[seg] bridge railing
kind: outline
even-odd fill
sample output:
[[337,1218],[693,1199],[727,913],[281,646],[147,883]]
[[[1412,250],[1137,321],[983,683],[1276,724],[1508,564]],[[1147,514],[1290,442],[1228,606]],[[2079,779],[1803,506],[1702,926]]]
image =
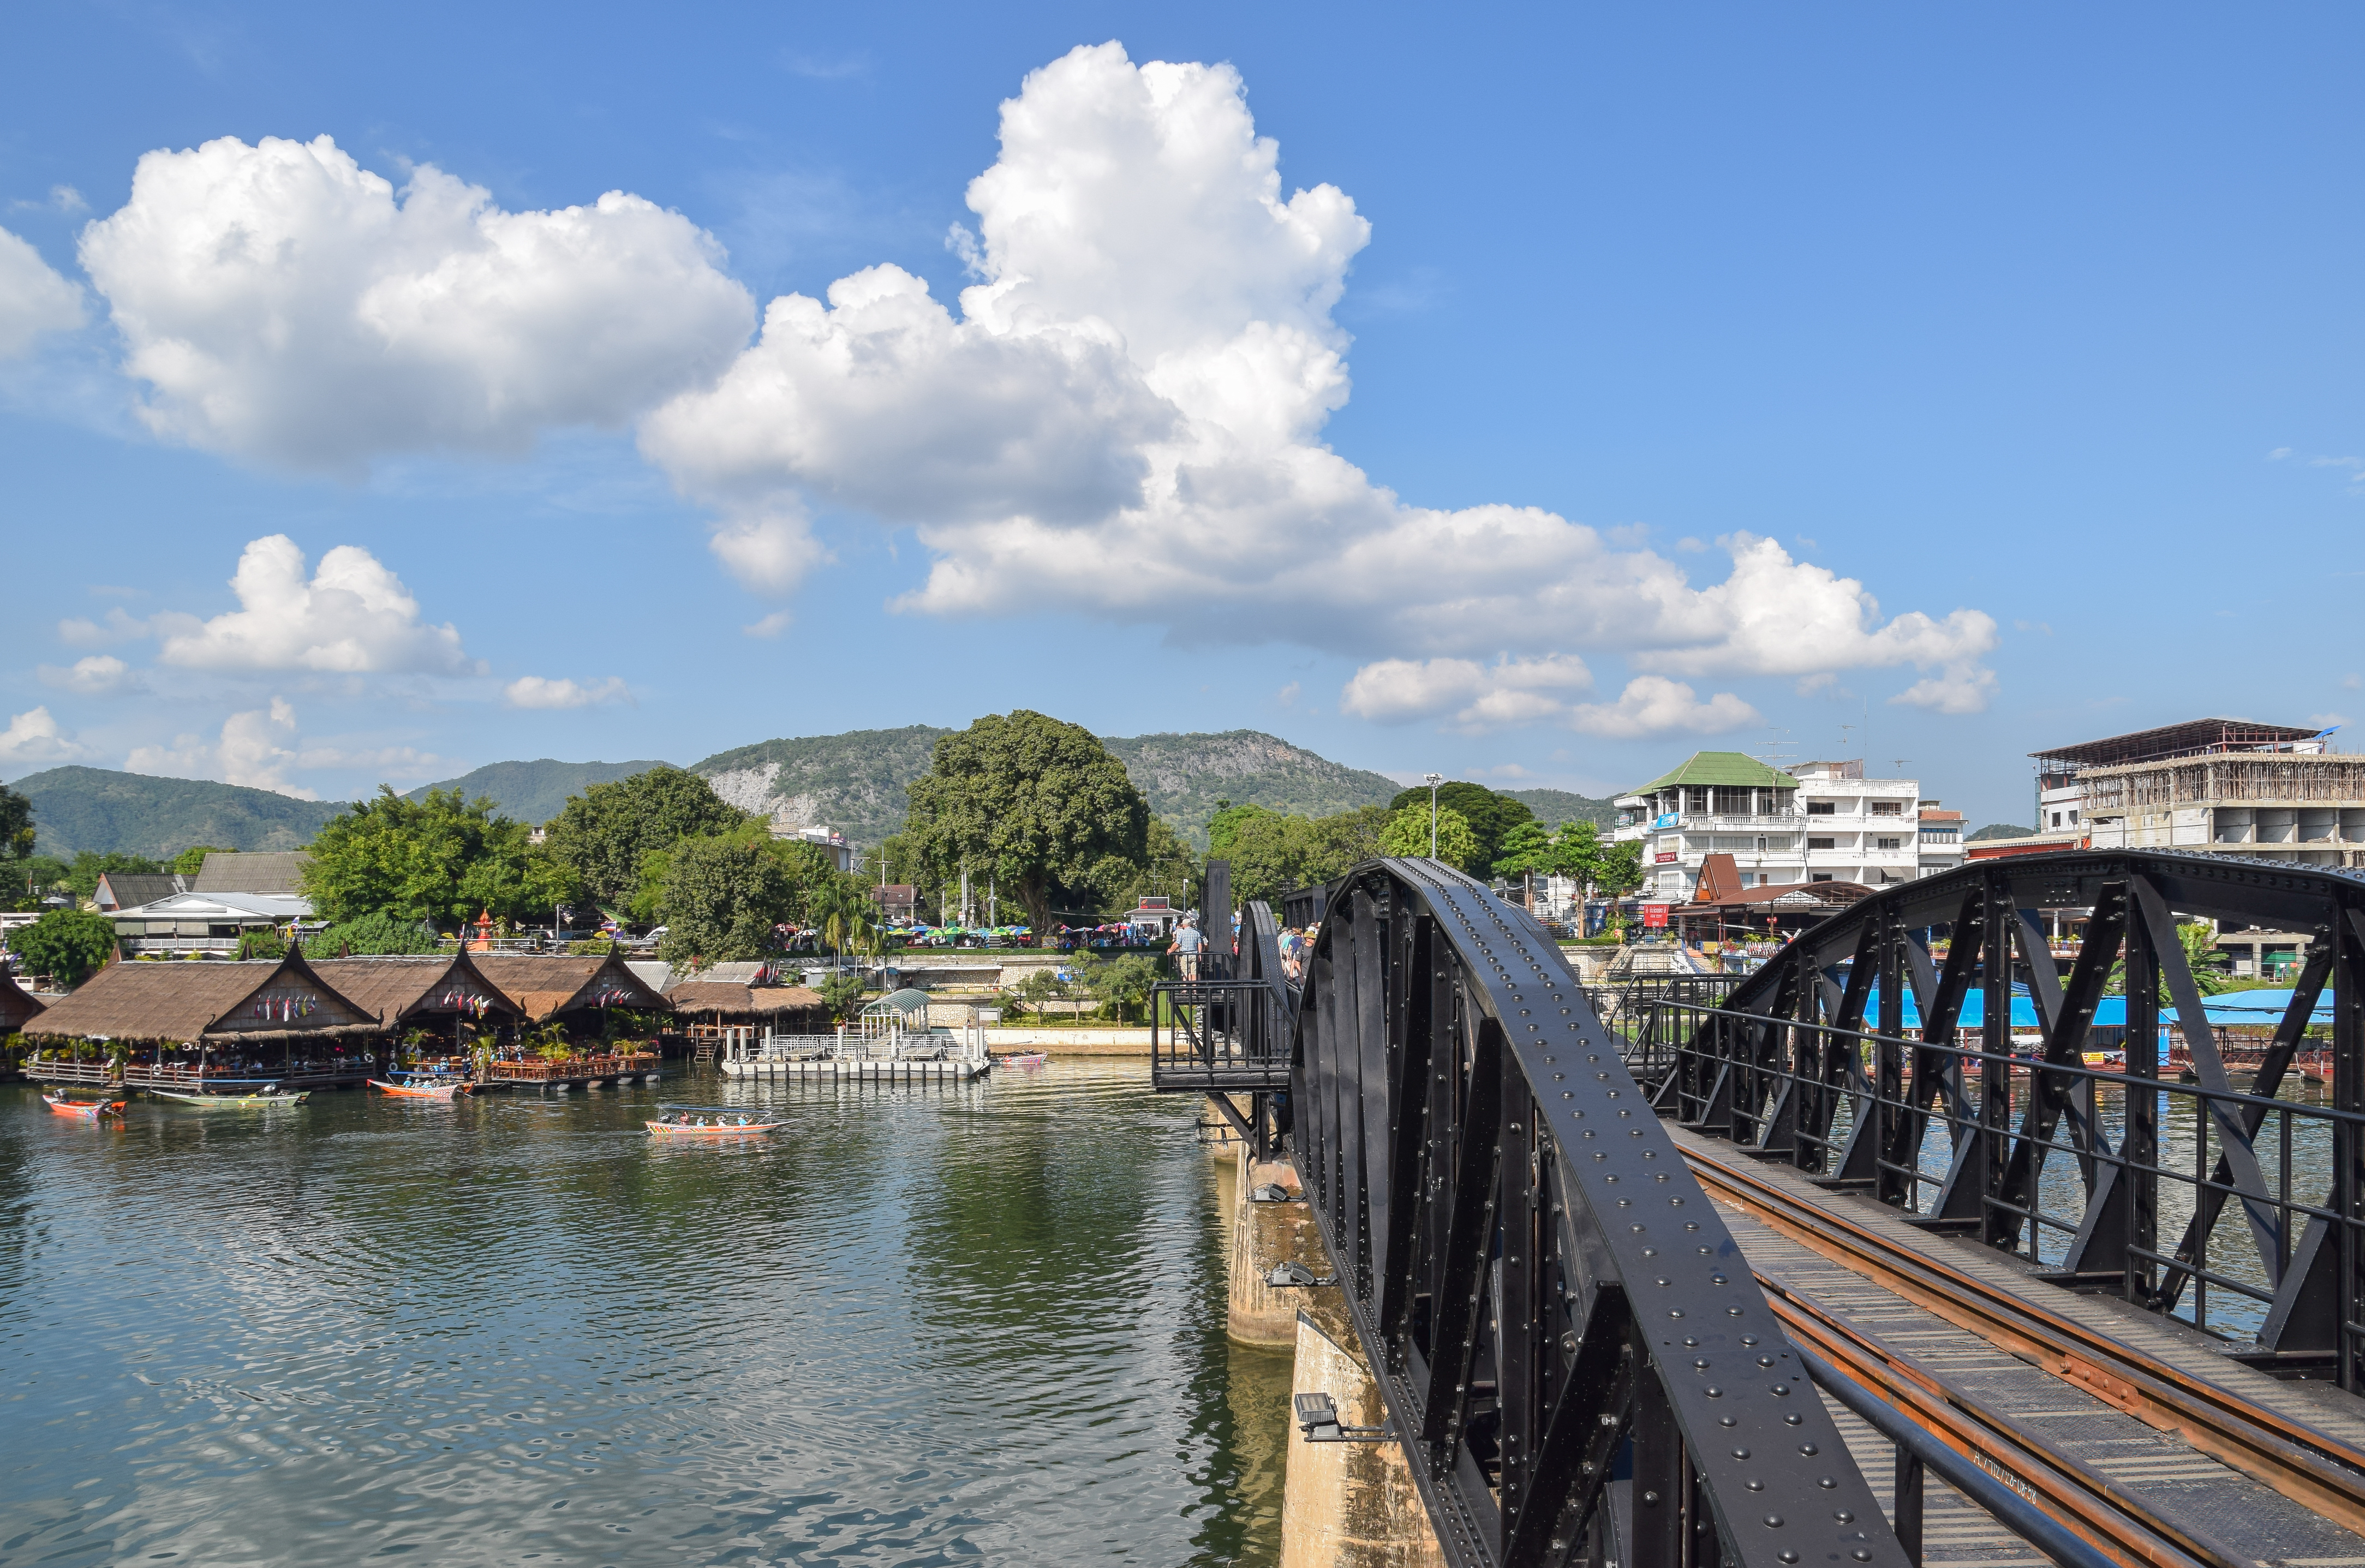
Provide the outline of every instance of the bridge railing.
[[1459,1566],[1618,1562],[1623,1568],[1903,1563],[1908,1561],[1729,1234],[1625,1065],[1626,1045],[1601,1027],[1553,940],[1530,917],[1462,874],[1426,860],[1366,863],[1333,886],[1294,1023],[1293,1155],[1361,1342],[1447,1559]]
[[1290,1071],[1290,1044],[1285,1019],[1268,983],[1257,980],[1202,980],[1162,982],[1153,989],[1151,1006],[1151,1049],[1154,1087],[1160,1091],[1254,1092],[1286,1089]]
[[[2038,1262],[2055,1281],[2258,1340],[2251,1361],[2287,1370],[2322,1369],[2352,1391],[2365,1391],[2365,880],[2344,874],[2173,854],[2070,851],[1993,862],[1877,894],[1800,935],[1717,1005],[1663,1000],[1647,1033],[1674,1063],[1653,1081],[1653,1104],[1688,1126],[1906,1211],[1919,1226],[1965,1235]],[[2196,919],[2315,933],[2289,1002],[2244,1059],[2225,1048],[2188,953]],[[2064,974],[2047,913],[2084,928]],[[2096,1026],[2105,1001],[2124,1011],[2124,1025]]]
[[[1945,1049],[1785,1018],[1671,1002],[1662,1004],[1663,1031],[1677,1040],[1678,1065],[1659,1103],[1688,1126],[1782,1158],[1833,1184],[1867,1189],[1934,1231],[1978,1237],[2085,1291],[2102,1289],[2211,1331],[2258,1338],[2267,1349],[2251,1360],[2291,1369],[2337,1361],[2332,1318],[2331,1270],[2345,1248],[2365,1247],[2365,1220],[2341,1215],[2328,1188],[2335,1148],[2365,1136],[2365,1113],[2166,1080],[2138,1040],[2125,1067],[2040,1065],[2027,1055]],[[1990,1105],[2047,1103],[2058,1109],[2049,1137],[1989,1120]],[[2001,1168],[1990,1181],[1986,1159],[1958,1166],[1956,1152],[1998,1149]],[[1917,1099],[1909,1061],[1919,1055],[1936,1081]],[[2010,1077],[2008,1091],[1990,1098],[1989,1080]]]

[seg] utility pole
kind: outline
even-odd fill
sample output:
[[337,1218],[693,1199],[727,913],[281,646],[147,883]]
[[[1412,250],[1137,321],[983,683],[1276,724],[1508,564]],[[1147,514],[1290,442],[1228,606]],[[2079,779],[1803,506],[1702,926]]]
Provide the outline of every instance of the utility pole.
[[1429,858],[1435,860],[1438,857],[1438,790],[1442,781],[1441,775],[1432,772],[1424,776],[1431,796],[1431,822]]

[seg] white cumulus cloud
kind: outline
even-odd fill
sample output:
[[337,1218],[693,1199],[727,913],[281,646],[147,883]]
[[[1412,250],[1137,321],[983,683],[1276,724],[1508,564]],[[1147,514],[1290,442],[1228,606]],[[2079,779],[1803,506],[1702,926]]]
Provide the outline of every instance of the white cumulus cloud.
[[69,618],[59,622],[58,635],[71,647],[100,647],[118,643],[141,639],[151,635],[151,628],[146,620],[133,617],[118,606],[109,608],[104,623],[85,618]]
[[29,242],[5,230],[0,230],[0,359],[14,358],[29,351],[38,338],[47,332],[74,330],[84,323],[82,289],[51,269]]
[[520,451],[551,425],[620,425],[668,395],[712,377],[745,342],[754,319],[751,297],[722,271],[720,247],[688,219],[620,190],[558,211],[505,212],[484,191],[431,165],[418,165],[399,190],[322,136],[313,140],[216,139],[193,150],[151,151],[139,160],[128,205],[84,229],[80,256],[127,344],[126,371],[151,387],[142,414],[160,435],[244,458],[300,469],[353,472],[382,454],[431,450]]
[[1891,704],[1908,705],[1944,714],[1965,714],[1985,711],[1999,684],[1993,672],[1967,662],[1951,663],[1936,675],[1923,678],[1889,700]]
[[195,734],[183,734],[170,745],[138,746],[129,753],[125,765],[127,771],[161,776],[210,778],[231,784],[266,790],[301,799],[318,799],[316,791],[289,784],[286,772],[300,761],[293,744],[297,721],[291,704],[275,696],[266,709],[235,712],[226,719],[216,739],[209,741]]
[[178,666],[218,670],[466,674],[476,668],[465,654],[455,627],[425,623],[419,603],[396,575],[362,546],[342,545],[329,550],[308,578],[306,554],[286,535],[271,535],[248,543],[230,583],[242,608],[201,622],[191,616],[159,616],[162,661]]
[[573,679],[527,676],[509,683],[504,689],[504,698],[510,707],[532,710],[566,710],[630,700],[630,692],[621,677],[578,683]]
[[1569,713],[1569,724],[1580,732],[1611,739],[1649,738],[1678,734],[1714,734],[1764,722],[1756,709],[1732,693],[1717,693],[1703,703],[1690,686],[1656,676],[1641,676],[1630,681],[1615,703],[1579,705]]
[[5,731],[0,731],[0,767],[61,764],[84,760],[95,755],[93,749],[78,742],[60,727],[45,706],[38,706],[28,711],[12,716]]
[[1371,229],[1346,195],[1329,185],[1284,192],[1275,141],[1257,136],[1240,77],[1228,66],[1133,62],[1113,43],[1080,49],[1036,72],[1002,108],[1000,157],[968,190],[977,226],[952,236],[977,279],[951,308],[902,270],[880,265],[770,304],[760,337],[713,386],[687,391],[642,421],[641,444],[684,492],[717,509],[716,552],[745,582],[781,592],[820,558],[801,521],[815,502],[851,508],[915,531],[934,557],[926,581],[898,606],[942,615],[1031,614],[1046,604],[1168,627],[1184,643],[1276,635],[1368,662],[1349,685],[1350,709],[1379,719],[1448,712],[1465,727],[1557,719],[1615,729],[1652,715],[1695,732],[1748,707],[1731,694],[1677,703],[1672,680],[1636,684],[1615,704],[1570,707],[1569,686],[1472,674],[1489,656],[1546,665],[1612,649],[1655,675],[1801,675],[1840,667],[1976,668],[1996,640],[1993,621],[1977,610],[1883,616],[1865,584],[1797,559],[1774,541],[1728,535],[1729,576],[1701,588],[1671,558],[1540,509],[1489,504],[1452,510],[1409,505],[1320,442],[1323,424],[1348,399],[1347,336],[1330,315]]
[[111,655],[87,655],[66,668],[41,664],[37,670],[43,682],[82,695],[106,695],[137,689],[138,680],[122,659]]
[[1381,660],[1360,668],[1341,692],[1340,711],[1385,722],[1401,722],[1451,712],[1453,725],[1473,731],[1537,722],[1564,715],[1569,710],[1568,694],[1590,690],[1594,677],[1582,660],[1564,655],[1532,659],[1506,657],[1490,666],[1469,659]]

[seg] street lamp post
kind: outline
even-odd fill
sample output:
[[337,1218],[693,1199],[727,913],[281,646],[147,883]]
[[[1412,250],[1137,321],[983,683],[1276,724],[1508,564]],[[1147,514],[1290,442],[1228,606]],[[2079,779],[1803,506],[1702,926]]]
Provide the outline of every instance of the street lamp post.
[[1429,858],[1435,860],[1438,857],[1438,790],[1442,781],[1441,776],[1434,772],[1424,775],[1425,782],[1429,785],[1431,797],[1431,824]]

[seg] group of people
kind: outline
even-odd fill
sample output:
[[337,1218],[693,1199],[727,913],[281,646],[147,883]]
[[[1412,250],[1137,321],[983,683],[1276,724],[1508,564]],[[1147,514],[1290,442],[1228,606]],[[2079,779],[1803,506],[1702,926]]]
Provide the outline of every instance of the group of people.
[[[1174,959],[1178,977],[1194,980],[1199,976],[1202,958],[1208,945],[1194,915],[1184,917],[1179,924],[1166,950]],[[1303,983],[1306,966],[1319,932],[1318,923],[1302,928],[1283,927],[1278,934],[1280,958],[1284,977],[1293,984]]]
[[1304,928],[1283,927],[1279,934],[1278,942],[1283,975],[1293,984],[1303,984],[1306,964],[1319,933],[1319,924],[1316,923]]

